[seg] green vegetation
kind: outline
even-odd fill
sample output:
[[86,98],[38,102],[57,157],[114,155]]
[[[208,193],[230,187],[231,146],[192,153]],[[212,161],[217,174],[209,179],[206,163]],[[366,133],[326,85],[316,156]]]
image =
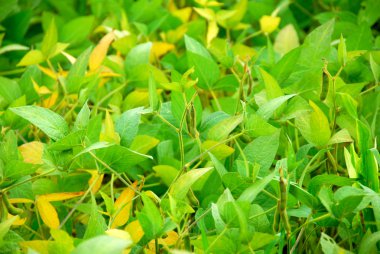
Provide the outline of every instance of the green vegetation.
[[380,203],[378,138],[380,134],[380,0],[228,0],[224,1],[200,0],[0,0],[0,253],[107,254],[130,253],[203,253],[207,254],[240,253],[377,253],[380,249]]

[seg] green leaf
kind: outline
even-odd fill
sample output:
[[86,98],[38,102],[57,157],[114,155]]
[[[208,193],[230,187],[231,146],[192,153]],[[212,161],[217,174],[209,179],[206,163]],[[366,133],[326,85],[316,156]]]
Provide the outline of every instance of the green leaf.
[[355,179],[346,178],[346,177],[329,174],[322,174],[324,175],[320,175],[313,177],[309,183],[308,189],[309,191],[312,195],[316,195],[321,187],[324,185],[346,186],[352,185],[355,181]]
[[159,237],[162,230],[163,224],[163,220],[161,216],[160,212],[153,201],[145,194],[147,193],[141,193],[141,197],[144,205],[143,209],[137,215],[137,217],[143,229],[145,234],[148,239],[151,239]]
[[42,62],[45,60],[45,56],[43,55],[42,51],[38,50],[31,50],[25,55],[24,56],[17,65],[20,66],[27,66],[41,63]]
[[119,134],[121,139],[120,144],[127,147],[130,146],[137,134],[141,116],[144,112],[146,112],[143,107],[139,107],[126,111],[116,120],[115,125],[115,129],[118,134]]
[[84,130],[88,126],[90,118],[90,113],[91,113],[89,108],[87,102],[83,104],[83,106],[78,114],[76,119],[74,123],[74,130]]
[[314,102],[310,101],[309,103],[313,110],[311,113],[302,115],[297,117],[295,123],[297,127],[300,131],[303,137],[311,144],[318,147],[322,147],[328,144],[329,140],[330,140],[331,134],[329,123],[327,118],[323,112]]
[[99,209],[96,203],[95,197],[92,194],[91,198],[91,202],[92,202],[91,206],[90,217],[88,221],[88,224],[84,235],[84,239],[88,239],[99,235],[104,234],[105,230],[107,229],[107,225],[104,218],[98,210]]
[[[322,233],[320,240],[321,247],[324,254],[346,254],[353,253],[340,247],[336,243],[333,238],[324,233]],[[368,251],[367,253],[369,253]]]
[[256,113],[264,119],[267,120],[273,115],[275,111],[281,107],[281,105],[285,103],[286,101],[295,96],[295,94],[290,94],[292,95],[286,95],[275,98],[269,101],[260,107]]
[[70,45],[74,46],[79,44],[86,40],[90,34],[90,33],[93,28],[94,20],[95,22],[94,16],[82,16],[84,17],[79,17],[71,20],[62,27],[59,34],[61,39],[60,41],[70,43]]
[[298,47],[299,45],[299,40],[297,32],[292,24],[289,24],[280,30],[281,31],[277,34],[274,45],[274,49],[279,53],[284,55],[293,49]]
[[55,50],[56,45],[58,41],[58,35],[56,25],[54,19],[54,17],[50,22],[50,23],[46,32],[45,30],[45,34],[42,42],[41,49],[42,53],[46,58],[50,58],[53,54]]
[[71,66],[70,70],[66,78],[66,86],[67,90],[69,93],[73,93],[78,92],[85,78],[85,75],[87,68],[92,49],[91,47],[87,49],[77,58],[77,59],[75,63]]
[[[257,163],[260,167],[259,175],[263,176],[267,176],[268,171],[272,164],[276,155],[279,146],[279,142],[280,132],[278,131],[269,136],[261,136],[257,138],[246,146],[243,151],[246,156],[247,160],[253,164]],[[239,158],[241,159],[241,155]]]
[[208,139],[216,141],[221,141],[227,138],[230,133],[243,121],[243,116],[241,115],[236,115],[238,116],[233,116],[223,120],[218,123],[211,128],[208,132]]
[[377,249],[376,245],[380,240],[380,231],[373,233],[369,233],[368,234],[369,230],[366,235],[363,238],[360,244],[359,249],[359,254],[374,253],[375,253]]
[[180,176],[172,185],[170,189],[169,194],[175,199],[181,200],[185,198],[187,193],[193,184],[204,175],[214,168],[210,167],[209,168],[195,169],[192,170]]
[[120,238],[113,237],[105,235],[101,235],[103,236],[98,236],[80,243],[76,249],[71,253],[74,254],[122,254],[124,249],[127,248],[133,244],[133,241]]
[[347,51],[345,41],[342,35],[341,34],[340,41],[338,47],[338,62],[339,62],[341,66],[345,66],[347,62]]
[[18,115],[27,120],[39,128],[49,137],[54,140],[58,140],[62,138],[68,134],[69,130],[68,126],[65,120],[59,115],[48,109],[36,106],[24,106],[22,107],[12,108],[11,111]]
[[157,111],[159,108],[159,100],[157,92],[156,83],[152,74],[149,77],[149,102],[150,106],[153,111]]
[[197,41],[189,36],[185,35],[185,43],[187,52],[187,56],[189,67],[195,67],[194,76],[198,78],[198,86],[204,89],[211,90],[213,86],[219,78],[220,74],[220,71],[218,66],[212,58],[208,51]]
[[273,172],[269,174],[263,178],[255,181],[255,183],[254,183],[242,193],[238,199],[238,201],[246,201],[250,203],[252,203],[260,192],[262,192],[265,187],[270,183],[275,175],[276,171],[273,171]]

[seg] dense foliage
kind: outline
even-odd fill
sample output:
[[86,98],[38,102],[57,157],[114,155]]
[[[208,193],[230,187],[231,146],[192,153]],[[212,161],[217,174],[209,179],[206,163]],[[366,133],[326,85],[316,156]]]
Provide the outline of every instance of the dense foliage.
[[110,253],[376,253],[380,237],[379,152],[376,141],[380,134],[380,1],[376,0],[228,0],[222,1],[198,0],[0,0],[0,253],[79,253],[83,254]]

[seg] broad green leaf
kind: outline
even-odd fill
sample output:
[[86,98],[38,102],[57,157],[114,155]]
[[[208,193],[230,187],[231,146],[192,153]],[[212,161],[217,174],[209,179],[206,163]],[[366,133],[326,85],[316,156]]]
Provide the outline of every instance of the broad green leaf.
[[74,92],[78,92],[84,80],[91,52],[92,48],[88,48],[77,58],[76,62],[72,65],[68,74],[66,78],[66,85],[68,92],[72,93]]
[[56,26],[55,21],[56,20],[52,19],[48,27],[47,31],[45,31],[45,34],[42,42],[41,49],[41,50],[43,54],[46,58],[50,58],[54,52],[56,44],[57,44],[58,40],[58,35]]
[[121,139],[120,144],[127,147],[130,146],[137,134],[141,116],[145,111],[144,111],[143,107],[138,107],[133,109],[132,109],[125,112],[117,119],[115,125],[115,129],[119,134]]
[[73,250],[72,254],[121,254],[125,248],[129,247],[133,244],[132,240],[128,240],[117,237],[113,237],[106,235],[102,235],[90,239],[85,241],[81,243]]
[[340,41],[338,47],[338,62],[339,62],[341,66],[345,66],[347,62],[347,51],[345,41],[342,35],[341,34]]
[[172,185],[170,189],[169,194],[174,198],[178,200],[182,200],[185,198],[187,193],[193,184],[200,178],[214,168],[210,167],[209,168],[195,169],[192,170],[180,176]]
[[292,24],[289,24],[280,30],[281,31],[277,34],[274,45],[274,49],[279,53],[283,55],[287,53],[293,49],[298,47],[299,45],[299,40],[297,32]]
[[252,203],[260,192],[270,183],[275,175],[276,172],[274,170],[273,172],[264,177],[264,178],[257,180],[249,187],[242,193],[238,199],[238,201],[246,201],[250,203]]
[[211,128],[208,132],[208,139],[216,141],[221,141],[227,138],[230,133],[243,121],[243,116],[241,115],[236,115],[238,116],[233,116],[223,120],[218,123]]
[[164,223],[161,214],[156,205],[146,193],[141,193],[141,197],[144,205],[143,209],[137,215],[137,217],[143,229],[145,234],[148,239],[152,239],[158,237],[159,237],[160,234]]
[[260,73],[263,79],[266,91],[267,99],[270,100],[284,95],[283,90],[282,92],[281,88],[276,80],[267,72],[264,69],[260,68],[259,69]]
[[95,197],[92,194],[91,199],[91,206],[90,215],[87,226],[84,236],[84,239],[87,239],[92,238],[96,236],[104,234],[104,233],[107,228],[107,226],[105,220],[102,215],[99,211],[99,209],[96,203]]
[[320,243],[322,248],[323,253],[326,254],[348,254],[353,253],[342,248],[337,244],[336,243],[333,238],[324,233],[323,232],[320,239]]
[[260,107],[256,113],[264,119],[267,120],[273,115],[275,111],[281,107],[286,101],[295,96],[295,94],[290,94],[292,95],[286,95],[275,98],[269,101]]
[[359,254],[373,253],[376,252],[377,248],[376,245],[380,240],[380,231],[373,233],[372,234],[367,232],[367,233],[363,238],[360,244],[359,249]]
[[346,186],[348,186],[354,183],[355,181],[354,179],[346,178],[346,177],[329,174],[322,174],[324,175],[320,175],[313,177],[309,183],[308,189],[310,193],[314,195],[318,193],[319,189],[324,185]]
[[314,102],[310,101],[309,103],[313,110],[311,113],[305,114],[297,117],[295,122],[297,127],[300,131],[303,137],[311,144],[318,147],[322,147],[327,145],[331,137],[331,133],[329,123],[327,118],[323,112]]
[[189,63],[189,67],[194,67],[195,69],[194,76],[198,78],[198,85],[200,88],[210,90],[219,78],[220,73],[218,65],[214,61],[209,53],[199,42],[192,38],[186,35],[185,37],[185,41],[187,52],[187,58]]
[[87,102],[83,104],[83,106],[78,114],[76,119],[74,123],[74,130],[82,130],[87,128],[90,118],[90,113],[91,113],[89,108]]
[[69,131],[68,125],[64,119],[59,115],[48,109],[36,106],[24,106],[22,107],[12,108],[11,111],[18,115],[27,120],[39,128],[48,136],[54,140],[58,140],[64,137]]
[[151,74],[149,78],[149,102],[150,106],[153,111],[157,111],[159,108],[159,100],[157,92],[156,83],[152,74]]
[[276,155],[279,146],[279,142],[280,132],[278,131],[269,136],[261,136],[257,138],[247,145],[243,150],[248,161],[249,161],[253,164],[257,163],[260,167],[259,176],[263,176],[267,175],[268,171],[272,164]]

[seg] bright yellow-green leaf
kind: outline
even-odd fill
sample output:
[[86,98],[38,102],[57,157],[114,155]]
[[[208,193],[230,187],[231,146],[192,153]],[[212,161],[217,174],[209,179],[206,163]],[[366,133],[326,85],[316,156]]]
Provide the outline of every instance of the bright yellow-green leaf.
[[321,147],[327,145],[330,139],[331,133],[328,120],[324,113],[314,102],[310,101],[309,103],[313,110],[312,112],[304,114],[296,118],[296,123],[295,121],[297,127],[300,131],[303,137],[310,143],[316,146]]
[[89,63],[89,67],[91,71],[93,71],[99,68],[102,64],[105,58],[110,45],[115,38],[114,32],[110,32],[101,39],[99,43],[94,49],[90,56]]
[[132,205],[132,199],[134,198],[135,192],[136,191],[132,190],[137,188],[137,181],[136,181],[132,184],[132,188],[126,187],[120,195],[115,202],[114,207],[115,213],[113,216],[112,221],[111,228],[114,228],[125,225],[129,219],[130,214]]
[[264,15],[260,19],[260,27],[262,32],[269,34],[276,30],[280,23],[281,19],[280,17]]
[[120,144],[120,137],[118,133],[115,130],[113,121],[108,111],[106,111],[106,114],[104,124],[104,130],[100,135],[100,141],[104,141],[117,144]]
[[44,198],[39,197],[36,202],[36,206],[42,220],[49,228],[54,229],[58,229],[60,224],[60,223],[57,211],[54,207],[49,201]]
[[205,150],[212,149],[210,152],[219,160],[225,159],[227,157],[231,155],[234,151],[234,149],[230,147],[225,144],[219,144],[219,146],[217,141],[210,140],[206,140],[206,141],[202,143],[202,149]]
[[42,164],[43,145],[44,144],[38,141],[31,141],[33,142],[26,143],[22,145],[18,148],[22,155],[22,158],[23,156],[25,162],[35,164]]
[[274,45],[274,49],[278,52],[283,55],[285,54],[291,50],[299,46],[299,40],[298,35],[293,25],[292,24],[288,24],[288,25],[281,29],[276,38]]
[[134,140],[131,145],[130,149],[135,151],[139,153],[145,154],[147,153],[159,143],[159,140],[153,137],[146,135],[138,135]]
[[60,193],[55,193],[40,195],[39,194],[38,199],[43,199],[50,202],[57,201],[61,201],[73,198],[80,196],[84,194],[84,192],[62,192]]
[[45,58],[43,54],[40,50],[31,50],[23,57],[17,65],[20,66],[27,66],[41,63],[42,62],[46,59]]

